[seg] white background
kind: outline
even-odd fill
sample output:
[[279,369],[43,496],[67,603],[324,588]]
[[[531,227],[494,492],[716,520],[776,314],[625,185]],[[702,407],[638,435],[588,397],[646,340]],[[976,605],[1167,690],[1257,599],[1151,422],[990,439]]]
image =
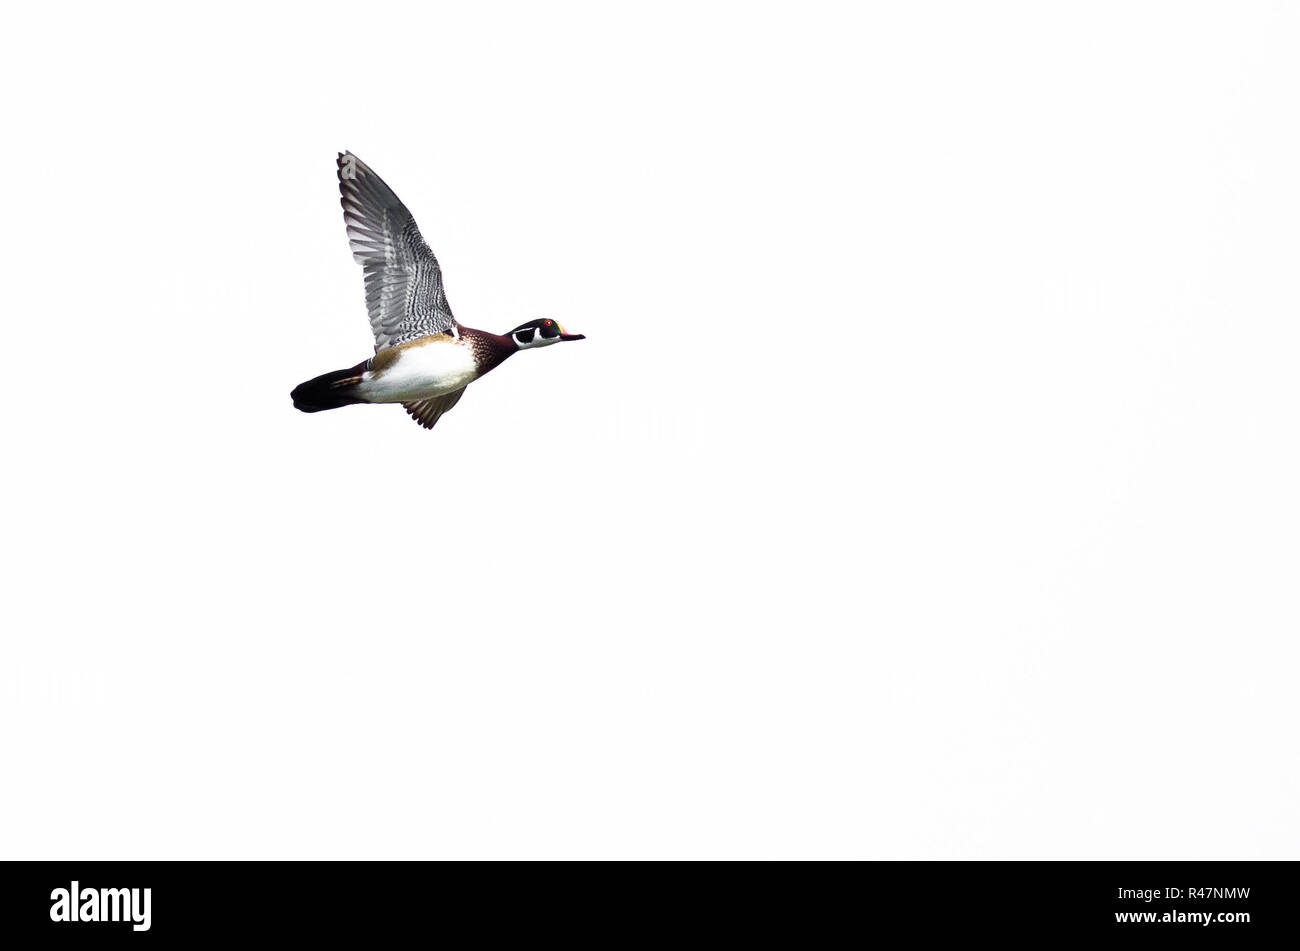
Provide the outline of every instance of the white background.
[[[3,626],[0,648],[0,854],[7,858],[857,857],[862,858],[1296,858],[1299,485],[1300,11],[1283,3],[351,4],[24,6],[6,13],[3,53]],[[403,196],[442,263],[451,304],[462,323],[498,331],[548,315],[589,339],[516,357],[483,381],[430,433],[390,406],[300,415],[287,398],[296,382],[367,357],[372,343],[338,205],[333,155],[355,150]]]

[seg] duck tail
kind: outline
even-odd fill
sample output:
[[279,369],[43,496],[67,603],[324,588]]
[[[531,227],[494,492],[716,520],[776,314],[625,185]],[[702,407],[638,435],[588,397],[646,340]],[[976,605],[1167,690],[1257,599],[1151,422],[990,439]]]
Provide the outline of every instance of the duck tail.
[[366,369],[366,361],[353,367],[326,373],[298,385],[291,393],[294,407],[301,411],[309,413],[332,409],[365,401],[354,395],[354,390]]

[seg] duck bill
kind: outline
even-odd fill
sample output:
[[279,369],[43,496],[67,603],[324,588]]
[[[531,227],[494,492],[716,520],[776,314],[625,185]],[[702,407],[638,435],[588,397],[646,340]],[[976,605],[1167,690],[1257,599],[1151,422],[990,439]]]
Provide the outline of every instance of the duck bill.
[[581,340],[585,339],[585,335],[579,334],[574,334],[560,333],[560,341],[568,341]]

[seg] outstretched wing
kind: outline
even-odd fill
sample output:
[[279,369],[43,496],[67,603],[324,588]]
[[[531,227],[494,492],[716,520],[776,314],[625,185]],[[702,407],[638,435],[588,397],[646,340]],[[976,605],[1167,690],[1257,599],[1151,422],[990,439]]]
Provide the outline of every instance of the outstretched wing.
[[421,425],[427,429],[431,429],[442,415],[450,410],[459,400],[465,391],[466,386],[454,392],[424,400],[404,403],[404,409]]
[[377,350],[426,335],[448,332],[455,321],[446,299],[439,264],[422,237],[411,214],[382,179],[351,152],[338,153],[338,175],[346,228],[354,258],[363,266],[367,307]]

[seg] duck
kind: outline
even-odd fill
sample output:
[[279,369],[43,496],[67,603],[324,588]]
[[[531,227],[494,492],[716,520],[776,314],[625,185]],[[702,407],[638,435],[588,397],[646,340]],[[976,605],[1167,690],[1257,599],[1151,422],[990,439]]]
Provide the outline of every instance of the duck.
[[308,414],[359,404],[400,404],[418,424],[429,430],[458,403],[467,387],[517,352],[585,339],[585,335],[568,333],[555,318],[540,318],[520,325],[503,335],[460,325],[453,316],[445,294],[440,266],[421,234],[414,218],[390,187],[352,152],[338,152],[336,166],[345,226],[352,254],[363,269],[367,310],[375,344],[374,354],[356,365],[320,375],[298,385],[290,393],[294,407]]

